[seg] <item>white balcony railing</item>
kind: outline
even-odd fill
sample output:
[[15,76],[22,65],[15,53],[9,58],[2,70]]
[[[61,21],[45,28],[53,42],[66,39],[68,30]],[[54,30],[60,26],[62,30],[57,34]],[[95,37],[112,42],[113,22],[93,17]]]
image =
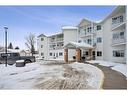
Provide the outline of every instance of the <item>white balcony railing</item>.
[[57,42],[52,44],[51,42],[49,45],[49,49],[62,49],[64,45],[63,42]]
[[123,15],[122,14],[123,18],[124,19],[118,19],[115,21],[113,22],[112,20],[112,29],[116,28],[114,27],[118,27],[122,25],[123,25],[123,24],[125,21],[125,16]]
[[125,43],[126,39],[124,38],[119,39],[121,38],[117,39],[112,39],[112,45],[118,44],[122,44]]
[[49,42],[62,42],[63,40],[63,38],[57,38],[53,39],[50,39]]

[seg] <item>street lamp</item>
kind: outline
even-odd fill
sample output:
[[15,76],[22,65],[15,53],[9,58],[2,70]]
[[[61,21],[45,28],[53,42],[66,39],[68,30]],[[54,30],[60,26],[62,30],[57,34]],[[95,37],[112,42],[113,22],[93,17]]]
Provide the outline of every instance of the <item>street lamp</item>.
[[7,68],[7,29],[9,28],[5,27],[4,26],[5,32],[5,65]]

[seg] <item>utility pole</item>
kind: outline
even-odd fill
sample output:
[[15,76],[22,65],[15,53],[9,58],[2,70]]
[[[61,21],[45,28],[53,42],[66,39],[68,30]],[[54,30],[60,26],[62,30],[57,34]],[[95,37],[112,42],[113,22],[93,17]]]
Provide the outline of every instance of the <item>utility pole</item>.
[[7,29],[9,28],[5,27],[4,26],[5,32],[5,65],[7,68]]

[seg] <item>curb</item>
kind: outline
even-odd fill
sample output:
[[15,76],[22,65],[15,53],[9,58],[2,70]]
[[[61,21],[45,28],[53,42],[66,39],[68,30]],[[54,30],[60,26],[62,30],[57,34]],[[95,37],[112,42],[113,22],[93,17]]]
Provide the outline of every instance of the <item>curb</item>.
[[104,79],[105,79],[104,72],[100,69],[102,73],[102,77],[103,75],[101,82],[100,83],[100,87],[98,88],[103,89]]
[[[99,68],[97,67],[99,69],[100,69],[100,70],[102,73],[102,81],[101,79],[99,89],[103,89],[103,87],[105,76],[103,71]],[[88,62],[86,63],[90,64],[92,63]]]

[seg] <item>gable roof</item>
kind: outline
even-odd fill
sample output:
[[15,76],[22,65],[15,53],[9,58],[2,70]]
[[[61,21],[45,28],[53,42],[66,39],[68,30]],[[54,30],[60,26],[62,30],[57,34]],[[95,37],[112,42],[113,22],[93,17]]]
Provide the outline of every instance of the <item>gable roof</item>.
[[40,36],[36,36],[39,37],[47,37],[43,34],[38,35]]
[[82,43],[72,42],[73,41],[70,42],[63,47],[73,49],[79,48],[90,49],[94,47],[86,43]]

